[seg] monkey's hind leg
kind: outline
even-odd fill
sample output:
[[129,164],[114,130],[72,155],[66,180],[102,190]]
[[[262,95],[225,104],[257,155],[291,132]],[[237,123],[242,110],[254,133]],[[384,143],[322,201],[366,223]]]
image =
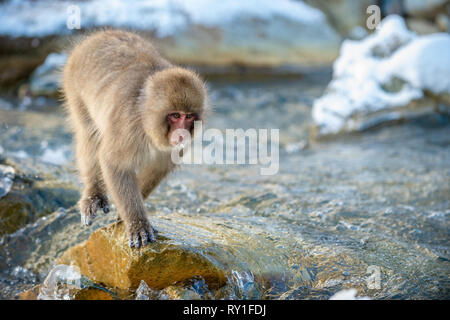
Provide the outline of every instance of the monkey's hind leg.
[[71,119],[75,120],[76,156],[81,178],[84,184],[84,188],[79,203],[82,223],[86,225],[91,225],[93,220],[96,216],[97,210],[101,209],[105,214],[110,212],[106,190],[100,166],[98,160],[97,154],[99,147],[99,139],[98,134],[91,119],[88,118],[87,112],[83,112],[84,110],[76,109]]

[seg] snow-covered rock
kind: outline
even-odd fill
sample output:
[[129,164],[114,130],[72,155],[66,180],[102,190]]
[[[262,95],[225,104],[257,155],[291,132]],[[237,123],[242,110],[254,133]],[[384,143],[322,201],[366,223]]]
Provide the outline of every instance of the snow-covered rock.
[[[333,71],[333,78],[324,96],[316,100],[313,107],[313,118],[318,127],[320,135],[338,133],[342,131],[362,130],[385,121],[391,121],[407,117],[410,113],[408,108],[412,102],[422,101],[429,94],[445,98],[450,92],[450,35],[442,33],[423,36],[419,36],[406,28],[404,21],[401,17],[393,15],[385,18],[377,31],[373,34],[360,41],[345,40],[341,48],[340,57],[335,61]],[[415,103],[413,113],[417,115],[417,103]],[[422,104],[432,110],[428,104]]]
[[228,65],[232,64],[245,65],[317,64],[331,63],[337,55],[340,42],[340,37],[328,23],[325,15],[320,11],[300,1],[288,0],[225,0],[212,2],[208,0],[161,0],[153,1],[121,0],[51,1],[11,0],[0,3],[0,34],[12,37],[38,37],[76,33],[71,27],[77,26],[77,13],[80,27],[84,29],[106,26],[146,31],[155,36],[158,45],[168,57],[178,62],[208,65]]

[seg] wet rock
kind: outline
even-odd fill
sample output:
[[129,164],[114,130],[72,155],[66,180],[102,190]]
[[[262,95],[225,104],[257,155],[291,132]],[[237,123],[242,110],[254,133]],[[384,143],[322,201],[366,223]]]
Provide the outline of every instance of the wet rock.
[[17,300],[38,300],[40,285],[37,285],[30,289],[24,291],[18,294],[17,298],[19,299]]
[[[115,297],[109,293],[99,289],[93,288],[86,288],[76,291],[73,295],[72,300],[115,300]],[[18,300],[39,300],[39,296],[41,285],[37,285],[37,286],[19,293],[17,297]]]
[[157,242],[137,250],[129,247],[123,223],[119,222],[95,231],[86,242],[69,249],[58,261],[58,263],[78,266],[82,274],[88,277],[93,281],[104,284],[109,287],[134,290],[139,286],[141,280],[145,280],[149,287],[159,289],[165,288],[176,282],[185,280],[198,275],[203,277],[211,287],[219,287],[225,284],[225,275],[223,270],[192,250],[171,244],[169,239],[159,237]]
[[88,288],[90,289],[83,289],[79,291],[75,294],[74,300],[116,300],[116,298],[109,293],[98,289],[92,288]]
[[10,166],[0,165],[0,236],[14,232],[29,223],[33,222],[39,218],[54,211],[60,207],[67,208],[72,206],[78,201],[79,193],[75,186],[59,181],[53,177],[44,175],[39,177],[27,173],[20,170],[16,170]]
[[4,235],[0,240],[0,269],[4,272],[16,266],[20,266],[37,273],[41,275],[41,282],[47,275],[56,258],[63,254],[67,249],[80,243],[88,239],[91,232],[103,224],[112,222],[115,218],[111,216],[102,216],[94,220],[93,225],[88,228],[81,225],[79,211],[75,208],[71,208],[67,210],[58,210],[53,213],[43,217],[31,224],[29,224],[12,234]]

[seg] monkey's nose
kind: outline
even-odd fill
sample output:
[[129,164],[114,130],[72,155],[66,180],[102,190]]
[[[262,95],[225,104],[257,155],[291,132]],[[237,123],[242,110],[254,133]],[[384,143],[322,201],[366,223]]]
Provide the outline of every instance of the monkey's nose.
[[190,132],[184,129],[178,129],[171,133],[170,138],[170,143],[174,146],[178,146],[185,143],[189,143],[190,137]]

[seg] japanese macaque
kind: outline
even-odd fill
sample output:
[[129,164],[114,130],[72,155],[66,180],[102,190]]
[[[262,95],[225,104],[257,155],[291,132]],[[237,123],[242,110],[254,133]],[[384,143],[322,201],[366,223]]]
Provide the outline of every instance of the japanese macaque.
[[173,65],[162,57],[148,40],[134,33],[115,30],[108,30],[95,33],[82,40],[72,51],[63,71],[63,88],[70,121],[75,137],[76,145],[76,160],[84,187],[79,204],[83,224],[90,225],[98,210],[109,213],[108,193],[118,209],[119,218],[123,220],[130,239],[129,243],[131,247],[139,247],[155,241],[155,231],[146,217],[143,201],[174,167],[171,157],[171,151],[183,143],[183,134],[178,129],[186,129],[192,134],[194,121],[202,120],[207,109],[207,94],[204,83],[194,72]]

